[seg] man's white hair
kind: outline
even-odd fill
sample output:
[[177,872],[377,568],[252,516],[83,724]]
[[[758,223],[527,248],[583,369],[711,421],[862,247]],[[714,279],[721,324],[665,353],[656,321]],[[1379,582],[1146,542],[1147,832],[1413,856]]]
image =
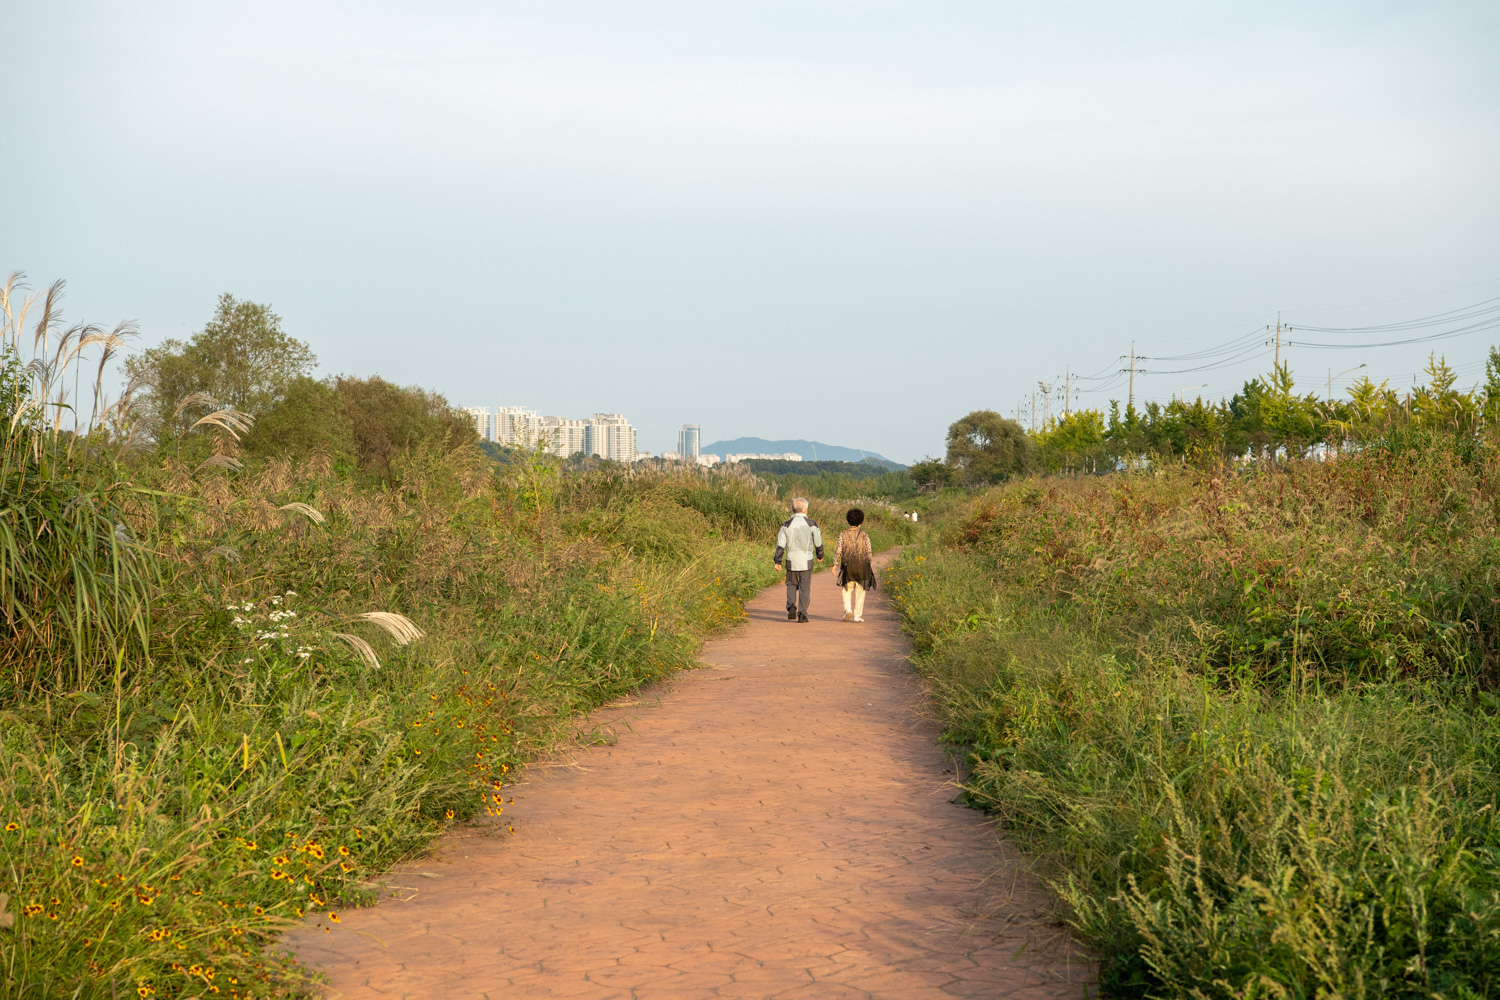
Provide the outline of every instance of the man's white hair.
[[808,500],[805,498],[794,498],[792,504],[794,512],[802,513],[806,513],[808,508]]

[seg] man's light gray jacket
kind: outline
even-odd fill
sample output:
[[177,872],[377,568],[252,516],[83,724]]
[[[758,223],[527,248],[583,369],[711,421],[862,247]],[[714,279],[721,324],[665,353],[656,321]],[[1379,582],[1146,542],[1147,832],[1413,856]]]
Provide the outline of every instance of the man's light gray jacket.
[[779,565],[785,557],[786,569],[793,571],[801,571],[811,569],[814,559],[824,559],[824,547],[820,529],[806,514],[796,513],[780,527],[773,561]]

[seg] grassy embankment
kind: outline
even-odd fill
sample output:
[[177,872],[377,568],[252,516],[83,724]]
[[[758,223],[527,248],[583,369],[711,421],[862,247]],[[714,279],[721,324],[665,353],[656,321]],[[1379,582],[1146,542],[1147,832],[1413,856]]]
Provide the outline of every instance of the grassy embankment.
[[1027,480],[947,503],[921,549],[909,549],[889,581],[941,706],[946,739],[968,751],[968,795],[996,813],[1015,842],[1038,858],[1068,920],[1102,957],[1102,984],[1112,995],[1167,997],[1482,997],[1500,994],[1500,835],[1496,814],[1500,734],[1495,635],[1500,619],[1500,461],[1462,461],[1447,449],[1286,463],[1272,471],[1211,474],[1186,469],[1084,480]]
[[5,659],[4,736],[0,759],[0,884],[19,916],[0,941],[7,996],[271,995],[296,979],[265,950],[279,930],[306,914],[334,923],[374,876],[454,822],[486,810],[498,816],[513,770],[568,735],[572,716],[689,665],[699,636],[740,617],[739,601],[771,580],[764,539],[777,509],[739,483],[704,479],[558,478],[543,464],[498,479],[486,462],[461,454],[410,456],[390,486],[359,485],[316,466],[275,462],[204,476],[174,464],[81,482],[43,474],[9,541],[58,576],[63,558],[83,561],[107,619],[81,651],[66,636],[69,590],[18,595],[42,635],[19,623]]
[[[488,811],[503,830],[505,786],[523,763],[573,737],[576,715],[690,665],[700,637],[742,618],[741,600],[773,581],[769,549],[785,504],[752,478],[635,474],[613,467],[576,475],[537,455],[497,466],[469,443],[442,438],[399,450],[376,418],[397,414],[405,427],[463,427],[434,397],[359,379],[302,384],[246,438],[246,416],[197,399],[181,429],[136,450],[121,409],[96,411],[88,435],[67,432],[68,412],[50,404],[76,373],[81,342],[111,354],[119,339],[89,329],[60,341],[38,326],[44,364],[23,368],[14,334],[0,350],[0,391],[7,420],[0,464],[0,590],[7,632],[0,654],[0,954],[0,993],[7,997],[300,996],[304,973],[272,948],[281,931],[302,919],[338,923],[338,909],[367,898],[374,877],[454,823]],[[279,447],[278,440],[355,441],[357,455]],[[873,525],[882,547],[900,530],[891,516]],[[817,506],[829,523],[843,510]]]
[[[294,461],[260,436],[253,455],[237,447],[234,415],[214,410],[192,429],[137,455],[104,430],[79,438],[36,416],[58,382],[35,386],[15,362],[5,366],[7,412],[23,412],[6,441],[0,575],[10,636],[0,656],[0,883],[15,924],[0,931],[0,977],[7,997],[263,996],[299,994],[303,974],[269,947],[294,920],[339,921],[338,909],[367,897],[373,877],[426,844],[446,826],[485,811],[498,818],[516,768],[573,736],[576,715],[690,665],[699,638],[742,617],[741,601],[774,580],[769,547],[786,505],[752,478],[634,474],[613,466],[576,475],[536,455],[498,466],[468,445],[376,450],[370,468],[313,453]],[[870,528],[880,549],[901,539],[903,527],[892,513],[874,509]],[[813,514],[833,526],[843,507],[817,500]]]

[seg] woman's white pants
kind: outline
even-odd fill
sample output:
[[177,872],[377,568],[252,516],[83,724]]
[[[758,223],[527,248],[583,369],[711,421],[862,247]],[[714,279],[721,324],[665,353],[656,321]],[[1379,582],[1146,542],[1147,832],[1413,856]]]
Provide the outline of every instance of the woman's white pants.
[[846,613],[852,611],[856,618],[862,618],[865,595],[865,589],[859,582],[851,580],[842,587],[843,608]]

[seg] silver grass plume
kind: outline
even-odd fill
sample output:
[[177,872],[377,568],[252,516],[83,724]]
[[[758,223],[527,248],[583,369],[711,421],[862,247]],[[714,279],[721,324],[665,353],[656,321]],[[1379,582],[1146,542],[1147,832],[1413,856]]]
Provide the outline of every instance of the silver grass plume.
[[415,640],[423,637],[424,633],[412,622],[403,615],[391,612],[376,611],[360,614],[358,618],[372,623],[383,629],[400,645],[406,645]]

